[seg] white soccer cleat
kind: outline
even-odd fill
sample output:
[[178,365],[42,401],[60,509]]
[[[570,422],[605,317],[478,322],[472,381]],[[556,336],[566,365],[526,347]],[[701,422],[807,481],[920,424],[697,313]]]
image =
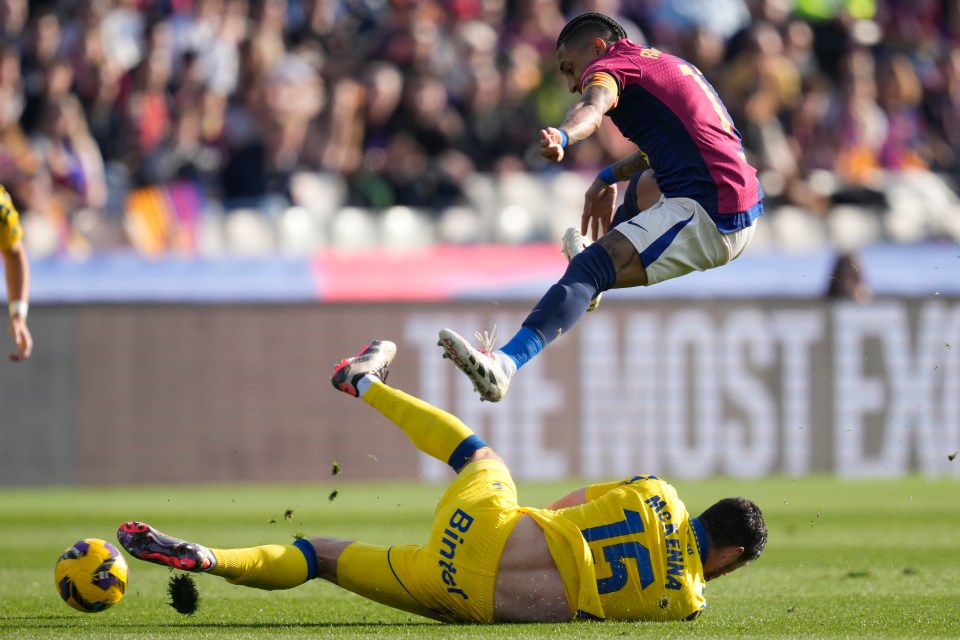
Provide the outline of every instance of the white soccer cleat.
[[[575,228],[568,228],[564,233],[562,240],[562,252],[570,261],[592,243],[589,238],[585,237]],[[592,299],[586,311],[591,312],[595,310],[599,306],[602,295],[602,292]]]
[[439,345],[445,350],[444,357],[449,359],[470,378],[476,391],[480,394],[482,401],[499,402],[505,394],[516,368],[507,362],[508,358],[493,351],[492,339],[488,336],[477,334],[485,344],[482,350],[474,348],[461,336],[449,329],[444,329],[439,332]]

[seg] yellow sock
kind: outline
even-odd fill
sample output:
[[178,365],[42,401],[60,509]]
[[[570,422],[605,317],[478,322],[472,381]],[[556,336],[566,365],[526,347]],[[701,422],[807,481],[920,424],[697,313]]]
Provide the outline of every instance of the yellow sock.
[[487,446],[472,430],[456,417],[404,392],[376,380],[362,396],[363,400],[376,409],[403,430],[415,446],[422,451],[448,464],[458,471],[473,454],[477,450]]
[[309,577],[310,569],[305,553],[298,545],[266,545],[243,549],[210,549],[216,558],[216,565],[209,573],[226,578],[229,583],[268,590],[287,589],[302,585]]

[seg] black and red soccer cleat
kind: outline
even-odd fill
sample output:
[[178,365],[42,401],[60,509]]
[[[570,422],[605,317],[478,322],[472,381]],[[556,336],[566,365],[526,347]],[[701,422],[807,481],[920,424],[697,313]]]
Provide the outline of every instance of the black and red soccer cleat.
[[123,524],[118,528],[117,537],[122,547],[135,558],[181,570],[193,572],[207,572],[216,565],[216,557],[207,547],[163,534],[144,522],[131,521]]
[[359,397],[358,382],[366,375],[372,375],[382,381],[386,380],[389,366],[396,354],[396,345],[392,342],[384,340],[373,340],[369,345],[364,347],[355,357],[343,359],[336,367],[331,382],[335,388],[355,397]]

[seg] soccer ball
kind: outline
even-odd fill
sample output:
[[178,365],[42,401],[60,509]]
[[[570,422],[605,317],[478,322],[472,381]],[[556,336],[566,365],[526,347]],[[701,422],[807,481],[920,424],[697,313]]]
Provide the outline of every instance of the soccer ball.
[[120,601],[124,594],[128,577],[128,567],[126,561],[115,546],[101,539],[87,538],[77,542],[65,550],[57,562],[55,569],[55,582],[58,592],[63,600],[72,607],[83,612],[98,612],[108,608]]

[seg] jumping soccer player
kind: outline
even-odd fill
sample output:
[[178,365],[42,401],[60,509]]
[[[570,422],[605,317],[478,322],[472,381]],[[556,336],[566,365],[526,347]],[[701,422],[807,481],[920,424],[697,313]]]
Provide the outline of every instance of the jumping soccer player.
[[[551,161],[562,161],[567,146],[585,139],[598,130],[605,113],[639,151],[602,170],[586,192],[580,231],[569,230],[564,239],[564,252],[572,259],[563,277],[545,294],[511,340],[497,351],[487,340],[478,350],[451,329],[440,330],[440,345],[456,366],[466,373],[483,400],[500,401],[517,370],[576,323],[599,294],[608,289],[651,285],[695,271],[721,266],[740,256],[752,238],[756,219],[762,214],[762,192],[753,167],[746,162],[739,134],[713,88],[693,65],[667,53],[631,42],[620,25],[605,15],[589,12],[570,21],[558,36],[557,49],[560,70],[571,91],[582,94],[558,127],[540,131],[540,153]],[[649,168],[662,197],[650,208],[637,186]],[[622,207],[614,214],[618,181],[630,180]],[[588,229],[595,242],[586,246]]]
[[418,449],[449,464],[458,475],[441,499],[427,544],[381,547],[354,541],[320,537],[296,540],[293,544],[234,549],[210,548],[168,536],[141,522],[126,522],[118,530],[119,543],[135,558],[188,571],[209,572],[235,584],[264,589],[289,589],[319,577],[381,604],[444,622],[551,622],[593,619],[657,621],[695,619],[705,606],[704,583],[735,570],[760,557],[768,536],[761,512],[752,501],[727,497],[692,519],[671,485],[651,475],[580,488],[544,509],[519,507],[516,488],[505,462],[458,418],[383,383],[397,347],[389,341],[374,341],[353,358],[342,360],[331,380],[337,389],[361,398],[402,429]]
[[0,251],[3,257],[9,305],[9,318],[8,330],[17,348],[17,352],[9,355],[9,359],[13,361],[25,360],[31,355],[33,343],[27,324],[29,289],[29,265],[22,241],[23,232],[18,213],[4,187],[0,184]]

